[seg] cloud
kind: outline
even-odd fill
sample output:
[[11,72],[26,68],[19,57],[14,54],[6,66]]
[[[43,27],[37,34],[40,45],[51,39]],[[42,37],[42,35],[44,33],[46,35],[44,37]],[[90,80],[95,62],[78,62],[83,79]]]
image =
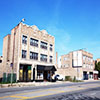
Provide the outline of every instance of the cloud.
[[51,26],[47,27],[47,29],[48,33],[54,36],[55,38],[55,50],[60,54],[58,55],[62,55],[68,51],[68,46],[70,42],[71,38],[70,34],[67,33],[67,30],[65,30],[61,28],[57,28],[56,26]]

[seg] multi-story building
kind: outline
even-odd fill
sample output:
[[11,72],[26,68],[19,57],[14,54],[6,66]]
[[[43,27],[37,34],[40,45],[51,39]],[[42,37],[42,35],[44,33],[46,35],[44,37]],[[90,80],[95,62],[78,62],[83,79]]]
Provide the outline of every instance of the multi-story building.
[[0,79],[2,76],[2,62],[3,58],[4,57],[0,56]]
[[71,76],[73,78],[75,77],[80,80],[87,79],[93,79],[93,73],[94,69],[93,56],[92,54],[83,50],[76,50],[78,51],[74,51],[69,53],[65,55],[62,55],[59,59],[58,64],[57,73],[62,75],[65,76]]
[[7,73],[7,74],[11,73],[11,72],[16,74],[17,79],[15,80],[20,81],[26,81],[43,80],[48,80],[48,76],[50,79],[50,77],[56,70],[54,62],[55,50],[55,38],[47,33],[46,30],[41,30],[41,31],[36,27],[38,26],[29,26],[21,22],[15,27],[11,30],[11,34],[8,35],[4,37],[3,46],[3,73]]

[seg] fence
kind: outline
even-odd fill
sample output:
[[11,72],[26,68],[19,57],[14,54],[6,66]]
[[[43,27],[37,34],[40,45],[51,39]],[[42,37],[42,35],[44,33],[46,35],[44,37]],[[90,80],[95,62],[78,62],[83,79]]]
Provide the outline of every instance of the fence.
[[[10,83],[11,81],[11,73],[6,74],[8,73],[3,73],[3,75],[2,82],[5,83]],[[16,81],[16,75],[17,74],[13,73],[12,78],[12,82],[15,83]]]

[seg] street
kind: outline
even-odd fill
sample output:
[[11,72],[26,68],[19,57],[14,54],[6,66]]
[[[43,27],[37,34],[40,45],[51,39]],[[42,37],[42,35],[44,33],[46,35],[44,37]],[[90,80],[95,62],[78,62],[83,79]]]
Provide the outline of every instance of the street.
[[72,83],[64,83],[55,85],[41,86],[24,87],[8,88],[0,88],[0,100],[100,100],[100,81],[96,81],[92,82],[88,82]]

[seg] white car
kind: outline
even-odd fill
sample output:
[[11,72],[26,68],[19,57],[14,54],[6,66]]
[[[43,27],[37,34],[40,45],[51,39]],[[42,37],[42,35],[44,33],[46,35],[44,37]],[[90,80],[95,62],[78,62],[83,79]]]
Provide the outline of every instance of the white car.
[[64,78],[62,75],[57,75],[59,74],[55,75],[54,79],[57,80],[61,81],[65,79]]

